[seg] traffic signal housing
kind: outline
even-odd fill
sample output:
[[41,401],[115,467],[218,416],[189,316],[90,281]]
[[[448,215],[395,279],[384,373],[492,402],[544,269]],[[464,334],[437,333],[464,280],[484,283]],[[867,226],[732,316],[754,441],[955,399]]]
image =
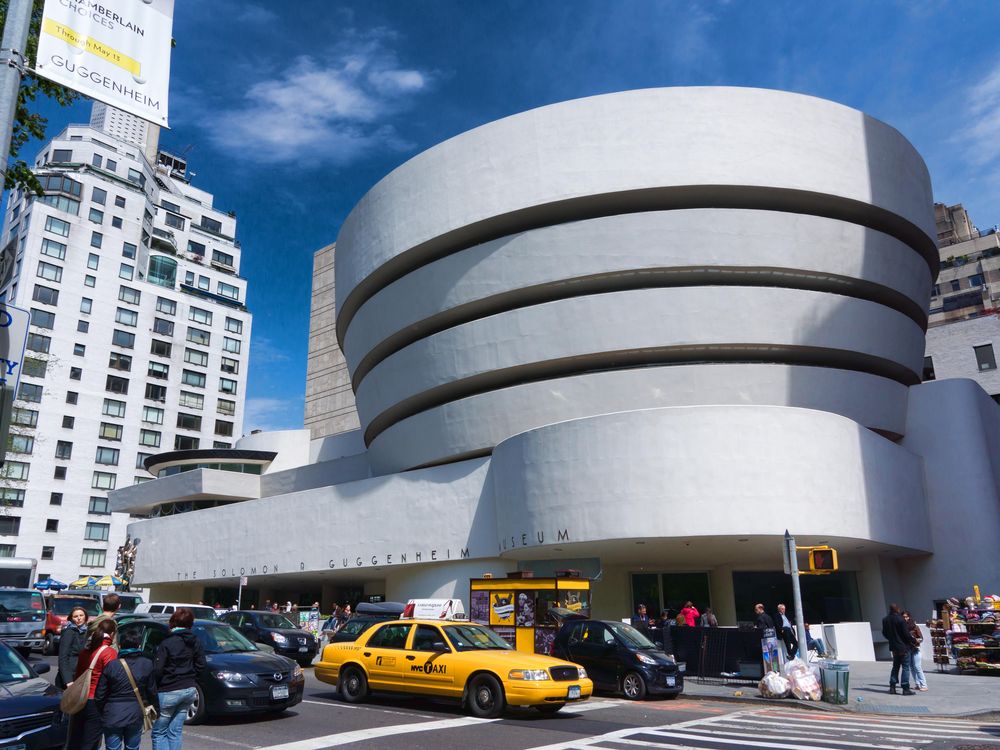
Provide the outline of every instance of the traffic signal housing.
[[821,574],[832,573],[838,569],[838,562],[837,553],[835,549],[828,547],[814,547],[809,550],[809,569],[811,573]]

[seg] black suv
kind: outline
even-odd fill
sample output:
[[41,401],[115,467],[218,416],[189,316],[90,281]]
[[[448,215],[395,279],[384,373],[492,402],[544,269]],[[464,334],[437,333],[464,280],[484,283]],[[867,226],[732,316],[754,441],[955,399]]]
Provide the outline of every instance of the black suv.
[[299,628],[282,614],[252,610],[229,611],[220,616],[219,620],[235,628],[252,642],[265,644],[273,648],[274,652],[292,659],[302,666],[309,666],[316,654],[317,646],[315,636]]
[[640,700],[649,695],[661,695],[672,699],[683,691],[684,664],[676,662],[639,631],[630,625],[615,621],[583,620],[571,620],[564,623],[557,634],[552,649],[552,655],[584,666],[596,689],[623,693],[627,699]]

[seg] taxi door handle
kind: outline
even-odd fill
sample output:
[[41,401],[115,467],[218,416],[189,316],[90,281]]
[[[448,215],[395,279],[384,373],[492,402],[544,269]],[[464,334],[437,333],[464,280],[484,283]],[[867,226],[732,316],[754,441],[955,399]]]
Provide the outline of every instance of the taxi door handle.
[[371,652],[364,652],[364,656],[366,657],[370,657],[371,656]]
[[414,659],[417,658],[413,655],[407,655],[405,658],[410,661],[416,660]]

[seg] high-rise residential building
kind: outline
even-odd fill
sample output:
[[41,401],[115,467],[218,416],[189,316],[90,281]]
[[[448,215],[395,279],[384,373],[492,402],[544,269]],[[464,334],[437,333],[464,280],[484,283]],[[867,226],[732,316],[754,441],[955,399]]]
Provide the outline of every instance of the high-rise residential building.
[[935,203],[934,206],[938,245],[944,247],[961,243],[980,236],[978,229],[973,225],[968,213],[962,204],[958,204],[950,206],[940,203]]
[[150,454],[231,445],[242,433],[251,323],[246,281],[239,276],[240,254],[235,215],[214,207],[212,195],[189,184],[184,160],[156,150],[159,129],[104,105],[96,105],[90,125],[70,125],[41,150],[33,166],[45,195],[35,196],[19,189],[10,195],[4,219],[3,246],[16,238],[17,256],[13,280],[0,293],[0,300],[31,310],[31,325],[20,385],[15,400],[6,462],[0,475],[0,555],[38,558],[38,574],[66,581],[114,572],[117,548],[125,541],[128,514],[110,513],[109,491],[151,479],[143,464]]

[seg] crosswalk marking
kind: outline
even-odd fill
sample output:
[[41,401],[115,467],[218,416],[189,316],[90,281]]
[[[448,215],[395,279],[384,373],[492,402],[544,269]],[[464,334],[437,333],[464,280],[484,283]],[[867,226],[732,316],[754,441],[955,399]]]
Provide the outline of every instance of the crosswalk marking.
[[346,745],[366,740],[411,733],[433,731],[477,724],[492,723],[500,719],[481,719],[468,717],[370,728],[316,737],[304,740],[271,746],[265,750],[315,750]]
[[[836,735],[826,733],[810,732],[808,736],[802,736],[802,730],[785,730],[771,726],[768,731],[776,731],[797,732],[797,735],[789,736],[770,734],[753,733],[754,738],[786,740],[815,741],[816,737],[821,737],[825,741],[845,746],[871,748],[869,747],[888,748],[895,750],[904,750],[912,745],[873,745],[869,743],[838,739]],[[718,724],[718,731],[694,728],[685,731],[704,736],[732,735],[745,738],[747,734]],[[934,740],[926,739],[919,739],[883,737],[882,739],[893,742],[908,742],[916,744],[930,744]],[[679,736],[671,732],[670,736]]]
[[[885,721],[875,725],[859,720],[844,719],[837,722],[837,725],[846,728],[852,728],[856,732],[866,734],[880,734],[886,730],[901,732],[911,732],[918,728],[920,735],[933,736],[945,739],[958,735],[969,737],[981,736],[982,733],[975,729],[965,729],[937,727],[926,727],[921,724],[913,723],[902,723],[892,724]],[[825,722],[808,719],[781,719],[786,725],[797,726],[804,730]],[[773,720],[744,717],[738,717],[731,720],[742,724],[765,725],[769,726],[773,725]]]

